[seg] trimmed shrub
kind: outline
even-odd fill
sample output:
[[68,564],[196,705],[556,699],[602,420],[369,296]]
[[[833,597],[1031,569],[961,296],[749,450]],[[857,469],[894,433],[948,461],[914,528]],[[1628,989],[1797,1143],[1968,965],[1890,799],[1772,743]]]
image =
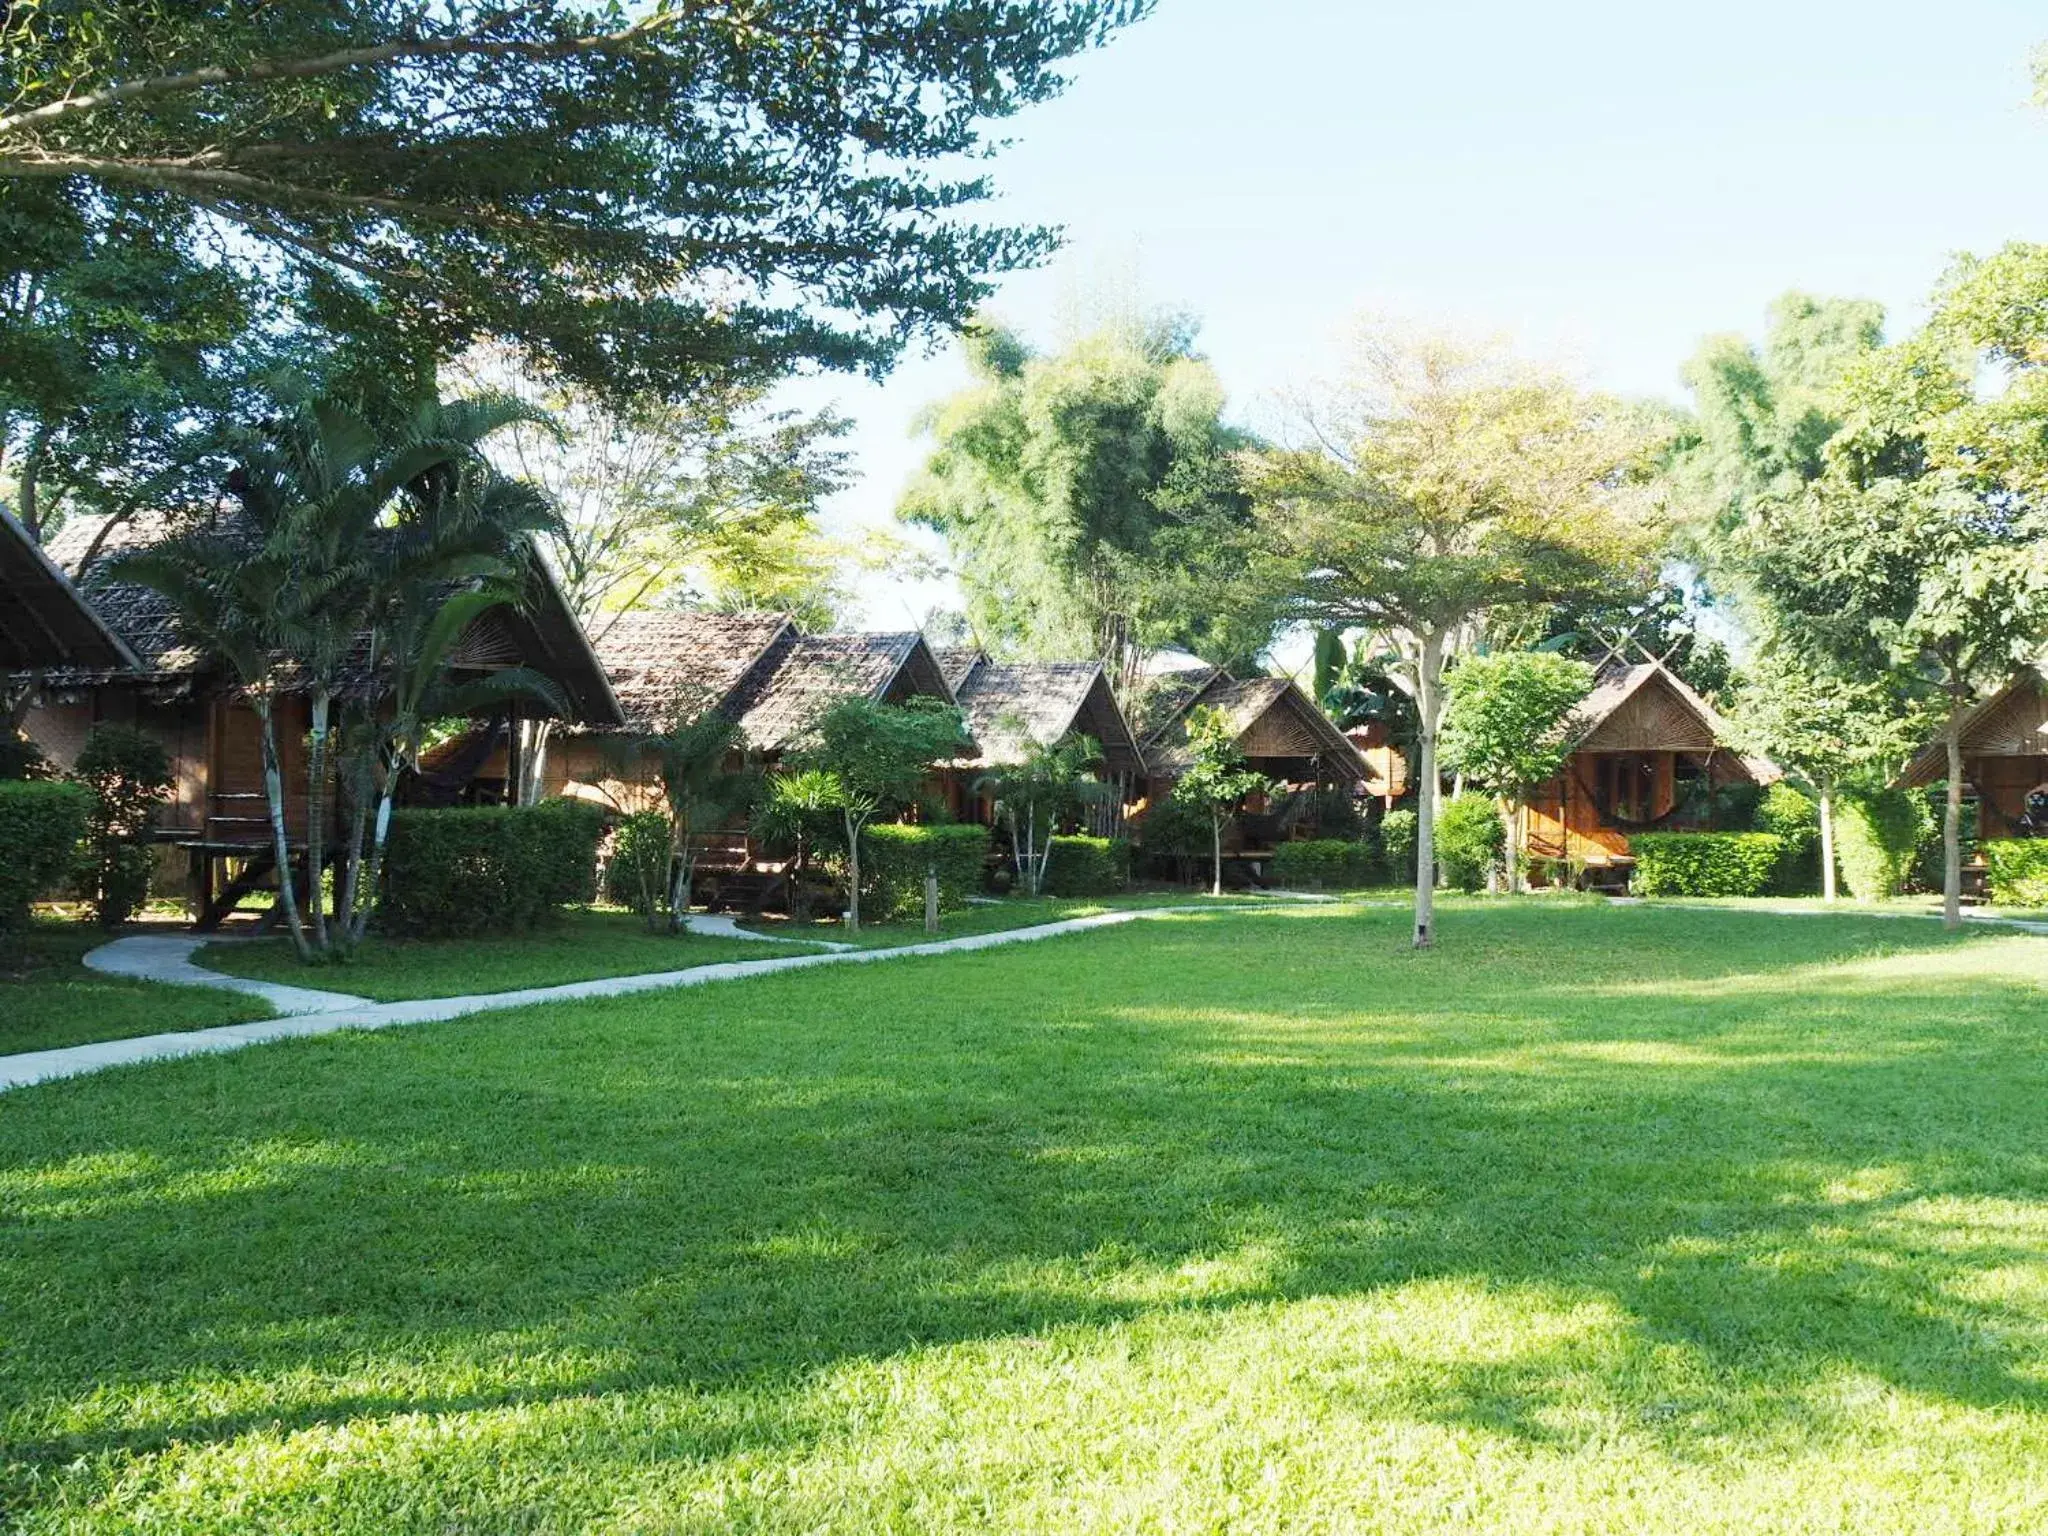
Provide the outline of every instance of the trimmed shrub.
[[598,806],[570,800],[552,800],[534,806],[403,810],[394,814],[386,863],[387,884],[380,913],[392,932],[422,936],[453,936],[524,931],[561,908],[590,900],[594,890],[596,850],[605,817]]
[[1899,895],[1913,869],[1918,847],[1929,832],[1929,818],[1923,797],[1906,791],[1888,789],[1844,795],[1836,811],[1837,858],[1843,878],[1854,898],[1872,900]]
[[1412,884],[1416,874],[1416,848],[1418,836],[1417,812],[1403,807],[1386,813],[1380,824],[1381,857],[1385,873],[1397,884]]
[[666,910],[672,863],[671,828],[665,813],[649,810],[625,816],[611,831],[604,867],[603,886],[607,900],[638,912],[652,928],[658,925]]
[[1197,860],[1208,858],[1211,846],[1211,825],[1207,811],[1170,792],[1147,808],[1135,824],[1136,845],[1150,873],[1169,874],[1184,880],[1192,877]]
[[150,838],[160,806],[166,801],[175,782],[170,758],[159,740],[131,726],[110,723],[94,726],[75,761],[72,774],[94,797],[88,825],[89,850],[79,878],[93,897],[99,922],[108,928],[123,924],[147,900],[154,861]]
[[1630,836],[1630,849],[1635,859],[1635,888],[1645,896],[1759,896],[1768,892],[1784,851],[1784,841],[1771,833],[1641,833]]
[[1492,872],[1499,867],[1505,844],[1505,825],[1494,802],[1476,794],[1455,797],[1445,803],[1436,830],[1436,855],[1447,885],[1470,893],[1485,889]]
[[2020,907],[2048,907],[2048,840],[2022,839],[1997,839],[1984,842],[1979,848],[1987,868],[1987,889],[1992,901],[1998,905]]
[[1816,800],[1787,783],[1781,782],[1771,785],[1758,804],[1754,821],[1755,830],[1778,837],[1783,846],[1770,888],[1772,894],[1793,895],[1815,894],[1821,888],[1819,806]]
[[1274,880],[1283,887],[1302,889],[1355,888],[1371,883],[1379,862],[1370,843],[1331,838],[1285,842],[1277,846],[1273,862]]
[[1130,845],[1125,839],[1088,836],[1056,836],[1052,840],[1044,885],[1045,894],[1060,897],[1078,897],[1109,894],[1121,891],[1128,885],[1130,872]]
[[92,804],[90,793],[75,784],[52,781],[0,780],[0,930],[18,926],[26,921],[30,903],[65,880],[74,871],[79,843],[86,833]]
[[881,824],[868,827],[862,832],[863,916],[871,921],[922,920],[926,869],[937,869],[940,911],[959,910],[969,895],[979,891],[991,836],[989,828],[971,824],[912,825]]

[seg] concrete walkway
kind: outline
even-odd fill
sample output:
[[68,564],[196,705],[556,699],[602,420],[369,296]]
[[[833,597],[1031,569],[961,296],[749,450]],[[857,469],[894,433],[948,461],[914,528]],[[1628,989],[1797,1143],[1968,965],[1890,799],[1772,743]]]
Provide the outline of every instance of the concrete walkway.
[[[616,997],[815,967],[957,953],[1045,939],[1149,918],[1172,917],[1192,912],[1269,910],[1280,903],[1269,897],[1258,905],[1227,903],[1124,910],[1021,928],[894,947],[864,949],[842,944],[816,946],[825,952],[706,965],[684,970],[624,976],[490,994],[380,1004],[352,996],[229,977],[191,963],[191,952],[214,939],[205,936],[153,935],[117,940],[86,955],[86,963],[103,972],[174,984],[221,987],[264,998],[286,1015],[275,1019],[0,1056],[0,1091],[140,1062],[231,1051],[267,1041],[439,1021],[477,1013],[555,1002]],[[810,944],[734,929],[727,936]],[[725,929],[692,919],[693,932],[726,933]]]

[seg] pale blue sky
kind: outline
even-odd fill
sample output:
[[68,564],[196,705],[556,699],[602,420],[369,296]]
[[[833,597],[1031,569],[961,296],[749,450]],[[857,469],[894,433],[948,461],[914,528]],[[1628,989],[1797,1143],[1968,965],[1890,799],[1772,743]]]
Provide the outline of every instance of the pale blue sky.
[[[1013,123],[1014,144],[995,164],[1003,218],[1064,224],[1070,244],[1048,269],[1009,279],[993,308],[1038,341],[1050,339],[1077,291],[1132,280],[1147,301],[1192,310],[1240,417],[1256,424],[1276,391],[1328,367],[1348,319],[1365,308],[1512,334],[1526,352],[1574,367],[1602,388],[1683,398],[1676,371],[1705,333],[1759,329],[1768,300],[1788,288],[1879,298],[1908,324],[1952,253],[2048,236],[2048,113],[2030,106],[2029,54],[2048,37],[2048,7],[2011,1],[1718,0],[1681,7],[1641,0],[1408,0],[1163,0],[1156,15],[1076,65],[1070,92]],[[961,381],[956,358],[909,358],[883,386],[831,379],[801,389],[804,401],[832,398],[859,423],[852,443],[863,479],[829,511],[835,531],[885,523],[919,452],[908,431],[920,405]],[[867,623],[905,626],[943,591],[864,585]]]

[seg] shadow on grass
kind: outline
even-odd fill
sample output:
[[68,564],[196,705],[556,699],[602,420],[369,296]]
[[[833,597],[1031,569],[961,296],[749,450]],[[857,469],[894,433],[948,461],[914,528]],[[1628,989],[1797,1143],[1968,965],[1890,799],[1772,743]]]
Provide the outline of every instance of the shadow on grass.
[[[823,1421],[803,1385],[840,1364],[950,1345],[1188,1315],[1217,1320],[1309,1298],[1377,1297],[1398,1325],[1381,1369],[1331,1386],[1366,1407],[1544,1444],[1581,1442],[1591,1421],[1617,1419],[1682,1456],[1841,1433],[1868,1382],[1983,1410],[2042,1410],[2048,1305],[2011,1276],[2041,1263],[2048,1173],[2038,1132],[2046,944],[1996,936],[1950,941],[1891,922],[1785,923],[1749,915],[1506,909],[1459,914],[1436,955],[1407,953],[1400,913],[1302,912],[1163,920],[1038,948],[471,1020],[405,1036],[350,1037],[39,1090],[0,1104],[0,1193],[11,1343],[0,1377],[16,1474],[273,1430],[658,1391],[688,1395],[663,1432],[708,1457],[810,1442]],[[775,1412],[722,1413],[721,1392],[782,1392]]]

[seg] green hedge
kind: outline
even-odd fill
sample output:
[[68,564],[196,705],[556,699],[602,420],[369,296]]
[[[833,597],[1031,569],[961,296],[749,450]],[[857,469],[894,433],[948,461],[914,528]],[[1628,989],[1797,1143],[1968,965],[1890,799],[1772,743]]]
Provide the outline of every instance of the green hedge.
[[1456,889],[1471,892],[1486,889],[1490,873],[1499,866],[1505,843],[1505,826],[1495,804],[1482,796],[1468,794],[1445,801],[1436,828],[1435,845],[1436,857],[1446,883]]
[[1900,894],[1914,868],[1917,849],[1929,831],[1930,820],[1923,797],[1907,791],[1889,789],[1844,795],[1836,810],[1836,851],[1842,877],[1854,898],[1872,901]]
[[1399,885],[1413,885],[1416,875],[1416,857],[1418,834],[1417,811],[1407,808],[1388,811],[1381,820],[1379,831],[1382,865],[1389,878]]
[[1783,839],[1771,833],[1641,833],[1630,836],[1630,851],[1634,857],[1636,889],[1645,896],[1759,896],[1769,892],[1785,847]]
[[1118,893],[1128,885],[1130,872],[1130,844],[1124,839],[1087,836],[1054,836],[1045,875],[1045,894],[1061,897],[1080,897]]
[[937,868],[940,911],[958,910],[981,886],[985,860],[990,842],[989,828],[970,824],[914,825],[872,825],[862,833],[863,918],[870,921],[922,920],[926,869]]
[[1986,864],[1988,892],[1993,902],[2002,906],[2031,907],[2048,907],[2048,840],[2018,839],[1996,839],[1982,842],[1980,850]]
[[403,809],[393,816],[381,914],[388,931],[417,936],[451,936],[522,931],[562,907],[590,900],[594,891],[596,850],[605,819],[599,806],[568,800],[552,800],[526,808]]
[[1783,846],[1770,888],[1771,894],[1790,895],[1817,894],[1821,887],[1819,814],[1818,801],[1783,781],[1771,785],[1760,800],[1754,819],[1754,830],[1780,837]]
[[1273,862],[1274,881],[1284,888],[1303,889],[1357,888],[1370,884],[1377,873],[1378,858],[1370,843],[1337,839],[1317,839],[1286,842],[1277,847]]
[[87,830],[93,797],[79,785],[54,781],[0,780],[0,930],[24,923],[31,902],[63,882],[75,870],[79,845]]

